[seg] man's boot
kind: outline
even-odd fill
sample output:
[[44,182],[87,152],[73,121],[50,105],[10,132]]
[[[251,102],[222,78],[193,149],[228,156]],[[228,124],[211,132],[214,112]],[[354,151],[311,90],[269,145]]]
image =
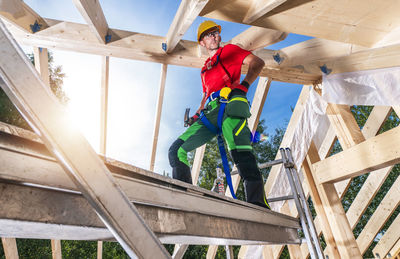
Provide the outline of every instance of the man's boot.
[[244,187],[246,199],[247,202],[260,206],[264,208],[270,209],[269,205],[266,200],[264,192],[264,186],[263,181],[253,181],[245,180],[244,183]]

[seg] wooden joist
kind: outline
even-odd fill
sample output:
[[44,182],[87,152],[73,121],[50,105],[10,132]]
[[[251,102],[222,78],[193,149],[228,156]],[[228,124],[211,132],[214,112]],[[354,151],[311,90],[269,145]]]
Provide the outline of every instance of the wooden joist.
[[280,5],[287,1],[288,0],[252,0],[251,3],[250,7],[247,12],[245,17],[243,19],[243,23],[249,24],[255,21],[275,8]]
[[81,14],[100,43],[108,43],[111,39],[107,39],[108,33],[109,28],[105,17],[100,4],[100,1],[96,0],[73,0],[74,3],[78,10]]
[[19,257],[16,240],[15,238],[7,238],[3,237],[1,238],[3,247],[4,253],[6,259],[18,259]]
[[253,26],[239,34],[230,40],[229,43],[235,44],[240,46],[243,48],[251,51],[263,48],[276,43],[282,41],[287,37],[287,33],[270,29]]
[[0,1],[0,15],[8,21],[27,33],[34,33],[38,31],[42,30],[48,27],[48,25],[45,20],[21,0],[9,0],[5,1]]
[[395,164],[400,161],[400,155],[396,146],[400,144],[400,127],[397,127],[372,138],[328,158],[313,165],[316,171],[316,180],[320,183],[336,182],[353,177]]
[[[327,0],[316,0],[312,1],[287,1],[256,21],[247,24],[256,26],[325,39],[371,47],[400,25],[400,18],[398,14],[400,10],[400,3],[396,0],[390,0],[383,3],[380,1],[369,1],[367,5],[364,0],[355,0],[350,3],[346,0],[329,1]],[[210,0],[200,15],[205,17],[239,23],[245,23],[244,19],[253,1],[244,0],[232,1]],[[386,17],[379,19],[376,17]]]
[[101,94],[100,107],[100,154],[106,156],[107,138],[108,113],[108,109],[109,77],[109,73],[110,61],[108,56],[103,56],[102,58],[101,71],[101,91],[100,96]]
[[166,45],[165,49],[166,53],[171,53],[175,48],[195,19],[199,14],[206,4],[207,4],[208,0],[182,0],[181,3],[168,31],[166,38]]
[[[175,49],[173,53],[167,54],[161,47],[164,40],[163,37],[120,30],[110,29],[109,32],[112,35],[113,41],[107,44],[99,43],[97,39],[91,31],[88,25],[45,19],[52,26],[39,33],[31,34],[27,34],[17,29],[12,26],[8,26],[13,35],[21,44],[38,46],[79,52],[104,56],[109,56],[153,62],[198,68],[202,67],[206,57],[198,58],[198,42],[181,40],[179,47]],[[273,80],[287,82],[302,84],[311,84],[321,79],[320,75],[304,73],[302,69],[296,68],[270,68],[265,66],[259,75],[268,77]],[[265,54],[265,58],[273,59],[272,55]],[[245,66],[241,73],[246,73],[247,69]],[[266,54],[271,52],[265,49]],[[261,53],[257,52],[257,55]]]

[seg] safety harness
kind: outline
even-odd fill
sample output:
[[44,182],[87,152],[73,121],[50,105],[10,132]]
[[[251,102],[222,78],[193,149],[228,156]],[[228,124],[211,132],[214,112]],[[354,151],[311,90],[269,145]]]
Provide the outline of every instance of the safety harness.
[[[207,119],[205,115],[202,110],[200,117],[201,122],[212,132],[217,135],[217,140],[222,162],[224,172],[226,177],[227,185],[228,185],[233,198],[237,199],[232,183],[232,177],[231,179],[230,169],[229,165],[222,135],[222,127],[223,117],[226,105],[228,101],[226,96],[226,98],[220,96],[221,89],[219,91],[212,93],[208,98],[208,102],[212,101],[218,98],[220,103],[217,120],[217,128]],[[214,66],[220,64],[228,77],[230,81],[225,80],[227,87],[231,88],[233,81],[232,77],[223,65],[220,58],[222,50],[217,57],[216,61],[214,65],[206,66],[208,71]],[[201,72],[204,73],[206,70],[202,70]]]

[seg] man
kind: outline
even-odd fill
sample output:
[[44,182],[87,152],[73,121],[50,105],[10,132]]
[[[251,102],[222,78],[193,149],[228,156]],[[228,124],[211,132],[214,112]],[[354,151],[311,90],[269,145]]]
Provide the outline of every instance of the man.
[[[197,39],[200,45],[206,48],[209,57],[201,71],[201,76],[203,88],[203,97],[195,116],[191,117],[188,122],[191,126],[172,144],[169,150],[169,160],[173,170],[173,178],[187,182],[192,183],[190,167],[187,158],[187,153],[208,142],[216,135],[211,131],[207,121],[218,128],[218,114],[221,103],[224,98],[228,99],[223,115],[221,129],[231,155],[244,182],[246,201],[269,209],[265,198],[262,177],[252,150],[251,141],[251,133],[247,124],[247,119],[250,115],[246,94],[250,85],[256,80],[264,65],[264,61],[250,52],[232,44],[220,48],[221,36],[221,26],[212,21],[206,21],[199,25]],[[241,68],[243,64],[248,65],[248,71],[244,80],[240,83]]]

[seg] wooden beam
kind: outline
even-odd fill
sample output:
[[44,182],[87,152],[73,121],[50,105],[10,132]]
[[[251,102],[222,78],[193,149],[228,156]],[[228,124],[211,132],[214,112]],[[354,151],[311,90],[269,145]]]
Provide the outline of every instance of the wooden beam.
[[166,38],[166,47],[165,51],[170,54],[175,48],[186,32],[192,24],[206,4],[207,4],[208,0],[182,0],[177,12],[168,31]]
[[270,29],[252,26],[248,29],[234,37],[228,42],[230,43],[238,45],[243,48],[251,51],[261,49],[267,46],[274,44],[283,40],[287,37],[287,33]]
[[[339,252],[341,258],[362,258],[361,254],[353,234],[342,205],[333,183],[323,184],[316,183],[316,186],[321,199],[321,203],[328,221]],[[314,164],[321,159],[316,149],[309,149],[309,164]],[[313,167],[310,167],[311,174],[313,179],[316,180],[316,173]]]
[[110,40],[106,39],[108,32],[109,28],[105,17],[100,4],[100,1],[96,0],[73,0],[74,3],[78,10],[81,14],[100,43],[106,43]]
[[61,241],[57,239],[58,240],[53,239],[54,240],[51,240],[52,255],[52,259],[62,259],[62,252]]
[[[327,115],[329,120],[335,131],[342,148],[345,150],[361,142],[366,141],[351,111],[349,106],[345,105],[332,104],[328,104],[327,111]],[[343,181],[336,184],[336,188],[338,192],[339,197],[343,196],[347,189],[350,183],[351,179],[348,179]]]
[[166,64],[162,64],[160,78],[159,91],[156,109],[155,120],[154,119],[155,124],[153,134],[153,140],[151,156],[150,163],[150,171],[154,171],[155,160],[157,148],[158,139],[160,123],[161,119],[162,108],[164,95],[167,71],[167,66]]
[[[360,0],[353,1],[349,6],[347,0],[340,0],[332,2],[328,2],[323,0],[315,0],[313,1],[287,1],[259,19],[249,24],[250,25],[267,28],[325,39],[371,47],[389,33],[400,25],[400,20],[398,16],[400,8],[400,4],[395,0],[388,1],[383,4],[378,2],[371,2],[366,6],[364,1]],[[242,23],[250,7],[254,3],[246,0],[232,1],[211,0],[199,15],[209,18],[238,23]]]
[[176,244],[174,248],[174,250],[172,256],[173,259],[179,259],[183,258],[184,255],[189,245],[185,244]]
[[17,259],[19,258],[17,246],[16,239],[14,238],[5,238],[3,237],[1,238],[3,247],[4,253],[6,259]]
[[[273,55],[278,55],[277,57],[279,61],[279,67],[286,67],[303,66],[307,69],[321,73],[319,66],[324,65],[326,61],[332,59],[347,56],[358,51],[367,49],[366,47],[362,47],[354,44],[344,43],[330,40],[315,38],[292,45],[279,50]],[[311,63],[314,64],[314,68],[309,68],[312,67],[307,65]],[[278,62],[275,64],[278,65]]]
[[27,33],[34,33],[40,30],[42,30],[48,27],[47,22],[27,5],[23,1],[17,0],[9,0],[5,1],[1,1],[0,6],[0,16],[4,18],[16,26],[20,29]]
[[379,231],[394,212],[400,204],[400,177],[397,177],[396,181],[394,182],[392,186],[386,194],[384,198],[380,203],[378,207],[370,218],[360,234],[357,239],[358,245],[362,254],[364,254],[372,242]]
[[102,259],[103,251],[103,241],[98,241],[97,244],[97,259]]
[[36,69],[39,73],[43,82],[49,87],[50,87],[49,67],[48,58],[48,50],[45,48],[41,48],[35,47],[33,48],[34,52],[34,56],[35,66]]
[[[88,25],[45,19],[52,27],[35,34],[27,34],[20,31],[11,25],[8,26],[14,36],[21,44],[38,46],[79,52],[104,56],[110,56],[145,61],[199,68],[203,66],[206,56],[198,57],[198,43],[191,41],[181,41],[180,47],[170,54],[166,54],[160,47],[164,39],[163,37],[125,31],[110,29],[109,33],[111,34],[114,40],[106,45],[100,43],[92,33]],[[301,68],[278,68],[265,66],[259,76],[269,77],[273,80],[287,82],[305,84],[311,84],[321,79],[320,75],[304,73]],[[256,53],[264,58],[267,63],[272,63],[273,59],[271,51],[263,50]],[[241,72],[246,74],[247,68],[245,65]]]
[[191,173],[192,175],[192,181],[193,185],[198,185],[198,180],[204,155],[206,147],[206,144],[205,144],[196,149],[194,160],[192,167]]
[[400,254],[400,240],[398,240],[396,244],[394,246],[390,251],[389,253],[392,257]]
[[125,195],[113,179],[108,170],[87,141],[69,122],[66,118],[65,110],[40,79],[35,69],[10,34],[2,22],[0,22],[0,69],[0,74],[5,82],[2,88],[33,129],[39,134],[49,150],[54,153],[59,160],[67,174],[71,177],[99,215],[106,223],[121,243],[128,255],[133,256],[169,258],[169,254],[154,234],[145,224],[135,208],[128,200]]
[[250,7],[245,16],[243,19],[243,23],[249,24],[252,23],[278,6],[287,1],[285,0],[252,0],[251,3]]
[[[318,153],[317,149],[313,141],[309,149],[308,153],[309,153],[303,163],[303,168],[304,176],[309,187],[310,193],[314,207],[319,219],[319,224],[318,224],[322,231],[327,245],[327,253],[329,256],[329,258],[340,258],[338,250],[329,220],[323,207],[323,203],[322,203],[320,195],[318,191],[318,188],[314,180],[311,168],[312,164],[312,161],[318,160],[319,156],[314,158]],[[319,231],[316,232],[319,233]]]
[[389,227],[373,250],[373,255],[378,258],[385,258],[385,257],[394,246],[395,246],[396,242],[400,241],[400,214],[399,214]]
[[108,102],[109,74],[109,57],[107,56],[103,56],[102,59],[101,82],[101,93],[100,126],[100,154],[106,156],[107,140],[107,136],[108,106]]
[[400,143],[400,127],[397,127],[367,140],[359,144],[317,163],[313,165],[316,172],[316,182],[323,183],[335,182],[350,178],[398,163],[400,160],[400,156],[396,146]]

